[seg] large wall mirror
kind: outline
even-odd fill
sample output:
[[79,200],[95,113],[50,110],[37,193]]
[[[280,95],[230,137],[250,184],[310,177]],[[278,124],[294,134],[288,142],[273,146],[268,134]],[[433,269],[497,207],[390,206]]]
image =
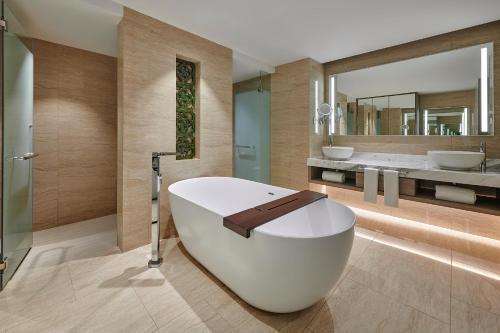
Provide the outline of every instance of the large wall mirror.
[[493,135],[494,124],[493,95],[493,42],[460,49],[334,75],[330,77],[330,104],[335,106],[333,116],[330,121],[330,125],[335,135],[457,135],[461,136],[474,135]]

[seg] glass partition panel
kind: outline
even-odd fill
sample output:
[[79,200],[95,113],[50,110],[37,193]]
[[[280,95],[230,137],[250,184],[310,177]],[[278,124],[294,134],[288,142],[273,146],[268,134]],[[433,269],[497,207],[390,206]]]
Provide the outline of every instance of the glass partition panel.
[[[33,56],[25,41],[21,39],[13,33],[2,31],[3,37],[3,71],[2,75],[3,85],[3,143],[3,175],[2,179],[3,183],[2,241],[1,248],[3,260],[7,262],[7,268],[2,274],[2,289],[14,273],[32,245],[32,157],[37,156],[32,153],[33,90]],[[8,11],[5,19],[9,20]]]
[[270,138],[269,134],[270,130],[270,76],[265,76],[259,79],[260,83],[243,88],[235,92],[234,99],[234,128],[235,134],[234,173],[236,177],[247,179],[263,183],[270,183]]

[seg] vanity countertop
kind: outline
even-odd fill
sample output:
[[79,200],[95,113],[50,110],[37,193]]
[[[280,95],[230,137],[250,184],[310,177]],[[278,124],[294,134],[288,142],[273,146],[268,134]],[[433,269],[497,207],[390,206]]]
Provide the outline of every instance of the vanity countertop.
[[440,169],[433,164],[426,155],[395,154],[379,153],[373,153],[355,152],[349,160],[345,161],[339,161],[331,160],[325,157],[312,157],[307,159],[307,166],[320,167],[330,169],[357,171],[366,167],[372,167],[396,170],[400,171],[401,177],[456,183],[500,188],[500,159],[487,159],[487,171],[482,174],[479,170],[463,171],[456,171]]

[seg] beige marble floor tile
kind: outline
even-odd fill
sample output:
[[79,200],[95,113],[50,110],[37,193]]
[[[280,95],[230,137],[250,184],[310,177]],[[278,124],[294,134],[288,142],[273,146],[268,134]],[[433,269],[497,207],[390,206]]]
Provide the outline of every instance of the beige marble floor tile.
[[190,270],[181,275],[178,275],[168,280],[177,291],[185,300],[191,304],[195,304],[200,301],[205,299],[214,292],[219,289],[218,280],[216,283],[215,277],[211,276],[208,272],[200,270],[198,267],[193,265]]
[[[33,239],[34,246],[37,247],[48,244],[56,245],[61,242],[73,242],[81,238],[84,242],[86,237],[98,237],[104,238],[112,234],[116,235],[116,214],[107,216],[81,222],[35,232]],[[116,237],[115,239],[115,245],[116,243]]]
[[[282,314],[277,314],[271,313],[254,308],[249,308],[251,315],[251,317],[240,324],[236,328],[237,331],[244,332],[257,332],[261,331],[265,332],[284,331],[286,326],[300,319],[300,317],[306,314],[300,311],[292,313]],[[303,328],[305,328],[305,324]]]
[[[106,292],[121,288],[128,287],[130,279],[148,270],[147,263],[149,256],[140,249],[136,249],[119,255],[112,255],[109,260],[103,259],[97,264],[93,261],[88,261],[84,263],[74,262],[69,264],[73,285],[77,299],[96,293]],[[82,265],[88,265],[89,267],[82,267]]]
[[61,244],[56,247],[47,245],[33,248],[25,259],[19,270],[19,271],[36,269],[60,265],[66,263],[88,259],[95,260],[96,257],[106,256],[112,254],[117,254],[121,252],[117,246],[110,245],[110,242],[104,242],[96,240],[90,240],[86,242],[74,244]]
[[152,318],[159,327],[165,326],[173,320],[185,312],[191,309],[191,306],[164,277],[160,271],[156,269],[151,269],[135,276],[129,280],[136,293]]
[[210,306],[205,302],[201,302],[193,308],[199,317],[203,322],[192,327],[190,329],[191,332],[218,332],[227,333],[235,331],[231,325],[225,320]]
[[355,227],[355,235],[354,239],[353,244],[348,262],[349,265],[351,265],[358,261],[372,241],[379,234],[377,232],[359,227]]
[[425,314],[411,307],[403,305],[346,277],[327,300],[320,312],[309,325],[308,329],[312,332],[333,332],[338,333],[351,332],[356,333],[361,332],[365,333],[372,332],[408,332],[437,333],[448,332],[449,328],[448,324],[444,323]]
[[169,322],[166,326],[160,327],[159,332],[229,332],[233,331],[232,327],[205,301],[201,301]]
[[93,260],[97,257],[120,253],[119,249],[116,245],[116,228],[113,222],[115,219],[114,215],[106,217],[51,229],[40,231],[34,233],[34,246],[20,267],[18,273],[25,270],[36,270],[43,268],[50,267],[81,260],[88,259]]
[[287,324],[283,327],[278,330],[281,332],[286,333],[301,332],[306,329],[311,322],[319,313],[321,308],[322,308],[326,301],[324,298],[312,306],[299,312],[297,317],[290,320],[288,320]]
[[144,308],[132,288],[123,288],[111,294],[87,297],[67,305],[58,307],[26,322],[11,328],[8,332],[151,332],[155,331],[157,327]]
[[75,301],[75,296],[67,264],[63,264],[52,266],[41,265],[35,269],[28,269],[23,267],[27,262],[23,263],[6,287],[0,294],[0,329],[11,327],[28,320],[41,314],[45,311],[61,304],[71,303]]
[[278,330],[264,322],[258,320],[254,318],[252,318],[248,320],[239,325],[236,329],[237,332],[246,333],[269,333],[278,332]]
[[22,309],[4,311],[3,309],[0,309],[0,332],[5,332],[10,328],[15,327],[15,326],[30,320],[31,316],[26,316],[26,315],[22,310]]
[[277,314],[271,313],[257,309],[247,304],[226,288],[222,288],[211,294],[206,300],[218,313],[224,319],[237,331],[269,331],[292,332],[302,332],[308,324],[318,312],[324,302],[322,299],[317,303],[309,308],[297,312],[286,314]]
[[[110,332],[151,332],[268,332],[371,332],[448,332],[451,310],[453,327],[458,332],[487,330],[497,323],[500,296],[498,282],[500,270],[489,262],[453,253],[453,269],[450,250],[392,237],[358,227],[345,276],[330,295],[310,308],[299,312],[282,315],[269,313],[252,307],[243,301],[188,255],[177,238],[162,241],[161,249],[165,262],[159,269],[148,269],[146,265],[150,255],[150,245],[124,253],[117,252],[114,224],[106,220],[85,221],[79,229],[76,224],[35,233],[37,241],[32,253],[6,290],[0,294],[0,331],[8,329],[14,332],[75,331]],[[452,276],[453,280],[453,307],[450,306]],[[467,324],[460,322],[469,317]],[[18,311],[21,306],[25,312]]]
[[305,330],[307,326],[318,313],[325,302],[325,300],[323,299],[312,306],[301,311],[284,314],[279,314],[271,313],[250,307],[248,307],[251,317],[238,325],[235,329],[240,332],[275,332],[275,331],[292,333],[295,332],[301,332]]
[[353,240],[353,243],[350,255],[346,266],[338,282],[336,283],[340,283],[345,276],[346,276],[353,266],[354,263],[358,261],[375,237],[378,233],[378,232],[370,230],[357,226],[355,228],[355,236]]
[[60,265],[60,266],[43,269],[38,270],[29,274],[24,274],[20,272],[14,276],[7,286],[0,294],[0,318],[8,320],[0,320],[0,328],[9,328],[19,323],[38,316],[51,309],[63,304],[69,304],[75,301],[75,296],[70,277],[67,265]]
[[168,324],[164,326],[159,328],[158,332],[167,333],[172,333],[191,332],[193,327],[199,327],[201,332],[204,328],[199,326],[203,326],[203,321],[197,316],[196,312],[190,309],[185,311],[176,317],[171,320]]
[[500,316],[468,304],[452,299],[451,308],[451,333],[500,333]]
[[247,304],[233,300],[228,303],[216,309],[216,310],[224,320],[226,320],[233,328],[237,328],[241,326],[245,322],[252,320],[253,317],[252,310]]
[[462,302],[496,314],[500,316],[500,264],[487,261],[459,253],[454,251],[452,254],[452,297]]
[[396,301],[413,307],[444,322],[449,322],[450,305],[451,257],[450,251],[428,245],[400,239],[381,234],[376,237],[365,251],[363,256],[353,266],[348,272],[347,277],[389,297]]

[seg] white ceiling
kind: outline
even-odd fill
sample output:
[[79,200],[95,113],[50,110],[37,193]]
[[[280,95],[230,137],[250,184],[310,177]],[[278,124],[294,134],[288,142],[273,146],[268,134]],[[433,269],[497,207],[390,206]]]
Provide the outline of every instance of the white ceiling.
[[74,47],[112,56],[116,56],[117,50],[117,26],[122,16],[122,6],[110,0],[6,0],[7,5],[23,25],[24,33],[32,37]]
[[[416,1],[388,0],[369,1],[365,0],[251,0],[147,0],[112,0],[148,15],[226,46],[255,61],[253,74],[247,68],[239,73],[240,67],[235,68],[235,79],[251,75],[256,76],[259,70],[307,57],[323,62],[341,58],[483,23],[500,19],[500,0],[424,0]],[[116,54],[116,24],[120,16],[120,7],[113,5],[110,0],[9,0],[16,14],[20,13],[29,24],[28,31],[37,37],[107,54]]]
[[114,0],[122,4],[168,23],[219,43],[267,64],[274,66],[307,57],[323,62],[341,58],[483,23],[500,19],[500,0],[415,0],[411,1],[393,0],[283,0],[279,1],[259,0],[183,0]]
[[[414,92],[421,94],[474,89],[480,77],[481,62],[480,57],[480,50],[483,45],[470,47],[412,59],[344,73],[337,75],[337,87],[339,91],[352,98],[350,99]],[[487,45],[492,50],[491,43]]]
[[263,63],[258,60],[252,58],[237,51],[233,50],[233,82],[239,82],[256,77],[260,72],[267,73],[274,73],[274,67]]

